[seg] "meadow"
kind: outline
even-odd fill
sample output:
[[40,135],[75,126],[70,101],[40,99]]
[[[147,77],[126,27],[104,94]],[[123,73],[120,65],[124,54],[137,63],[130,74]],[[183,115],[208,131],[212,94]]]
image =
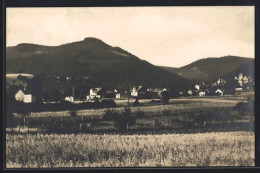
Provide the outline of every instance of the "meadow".
[[162,167],[190,167],[197,166],[201,167],[208,166],[254,166],[254,158],[255,149],[254,132],[223,132],[219,133],[207,133],[185,134],[140,135],[115,135],[67,134],[62,135],[54,134],[41,134],[33,135],[29,134],[23,135],[17,135],[7,134],[6,153],[6,164],[7,168],[48,168],[71,167]]
[[6,168],[46,168],[81,167],[190,167],[197,166],[201,167],[208,166],[254,166],[255,141],[254,126],[254,121],[255,117],[252,102],[246,102],[247,97],[243,96],[233,96],[231,97],[219,97],[189,98],[171,99],[170,104],[162,105],[156,101],[142,100],[138,106],[124,107],[126,101],[122,101],[118,106],[113,108],[91,109],[78,110],[74,112],[77,115],[73,117],[71,111],[37,112],[32,112],[27,116],[16,114],[12,118],[12,124],[6,128]]
[[[8,130],[8,132],[27,132],[56,133],[118,133],[123,131],[119,126],[124,122],[133,120],[131,124],[128,124],[127,133],[142,133],[151,132],[155,133],[188,132],[234,131],[241,130],[249,131],[254,129],[254,114],[250,113],[243,114],[240,112],[232,109],[242,100],[235,100],[223,99],[227,97],[214,97],[212,98],[193,98],[189,99],[185,98],[179,99],[174,99],[170,100],[170,104],[164,105],[154,101],[144,103],[144,101],[137,106],[133,106],[129,107],[129,119],[121,119],[120,121],[119,115],[126,117],[125,107],[120,106],[112,108],[89,109],[79,110],[76,111],[76,116],[72,117],[69,111],[39,112],[32,112],[27,116],[16,114],[12,120],[12,124]],[[39,131],[35,130],[36,127]]]

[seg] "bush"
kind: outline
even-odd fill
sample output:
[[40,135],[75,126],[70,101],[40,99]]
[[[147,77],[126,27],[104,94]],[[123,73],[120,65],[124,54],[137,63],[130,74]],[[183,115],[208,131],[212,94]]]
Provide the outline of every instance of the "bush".
[[163,127],[162,123],[157,119],[155,119],[154,123],[154,127],[155,129],[159,129]]
[[122,115],[126,116],[130,116],[131,114],[131,108],[129,107],[124,107],[124,110],[122,111]]
[[70,114],[73,118],[77,117],[77,112],[78,111],[72,110],[69,112]]
[[119,113],[113,109],[112,109],[108,108],[110,109],[105,110],[103,116],[104,120],[116,120],[114,119],[118,118]]
[[131,113],[131,108],[127,107],[125,107],[123,111],[121,113],[115,120],[115,122],[116,122],[119,129],[123,130],[127,130],[127,127],[133,126],[136,122],[136,117],[132,116]]
[[131,105],[136,106],[140,105],[138,98],[136,98],[135,102]]
[[136,118],[142,118],[144,115],[144,111],[143,111],[138,108],[137,109],[137,110],[135,114]]
[[164,116],[168,116],[172,115],[172,111],[169,109],[163,109],[161,112],[162,115]]
[[99,99],[95,99],[94,104],[93,106],[97,108],[101,107],[101,105],[100,101],[97,100]]
[[160,99],[163,104],[168,104],[169,102],[170,97],[168,91],[163,91],[161,94],[161,98]]
[[247,102],[239,102],[234,108],[234,110],[240,111],[240,112],[244,113],[248,112],[246,113],[250,113],[254,112],[254,102],[251,100]]

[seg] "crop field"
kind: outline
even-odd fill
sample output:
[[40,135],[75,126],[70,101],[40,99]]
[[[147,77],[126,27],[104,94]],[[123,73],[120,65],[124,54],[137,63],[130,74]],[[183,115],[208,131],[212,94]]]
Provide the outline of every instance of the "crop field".
[[33,135],[13,135],[7,134],[6,153],[6,164],[7,168],[35,168],[80,167],[158,167],[162,166],[167,167],[217,166],[254,166],[254,132],[227,132],[225,133],[208,133],[186,134],[143,135],[107,135],[73,134],[59,135],[55,134],[45,135],[41,134]]
[[253,102],[246,102],[247,97],[239,95],[233,99],[229,97],[199,97],[174,99],[170,100],[170,104],[163,105],[155,101],[142,100],[138,106],[124,107],[123,103],[114,108],[90,109],[79,110],[75,111],[76,116],[72,116],[72,111],[32,112],[26,116],[16,114],[11,119],[12,123],[6,129],[6,168],[49,168],[72,167],[168,167],[221,166],[254,166],[255,154],[254,122],[255,118],[253,107]]

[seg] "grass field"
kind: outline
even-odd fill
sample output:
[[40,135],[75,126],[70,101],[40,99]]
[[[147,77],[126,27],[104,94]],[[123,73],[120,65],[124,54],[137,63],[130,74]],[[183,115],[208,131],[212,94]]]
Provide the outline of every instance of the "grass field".
[[7,134],[6,153],[6,164],[7,168],[36,168],[69,167],[158,167],[162,166],[169,167],[212,166],[254,166],[255,141],[253,132],[227,132],[225,133],[210,133],[155,135],[92,135],[88,134],[68,135],[59,135],[55,134],[47,135],[40,134],[34,135],[15,135]]
[[[141,105],[137,107],[133,107],[133,109],[137,109],[138,108],[143,111],[146,112],[155,112],[159,110],[168,109],[172,110],[172,111],[196,109],[211,108],[228,107],[232,107],[236,105],[239,101],[240,100],[230,100],[229,97],[225,98],[226,97],[220,98],[222,97],[214,97],[210,98],[189,98],[175,99],[171,99],[169,105],[153,104],[155,105],[144,105],[149,101],[147,100],[142,100],[140,101]],[[52,116],[70,116],[69,111],[53,111],[51,112],[33,112],[31,113],[31,117],[47,117],[51,115]],[[79,110],[78,113],[79,116],[91,116],[102,115],[106,109],[107,108],[103,108],[101,109],[91,109]],[[125,108],[123,107],[116,107],[118,108],[113,108],[117,111],[121,111]],[[120,101],[125,103],[121,103],[121,105],[126,105],[127,101],[126,100]]]
[[[119,114],[126,116],[124,110],[124,106],[127,102],[123,99],[117,107],[112,109],[117,113],[107,119],[105,115],[106,109],[91,109],[77,110],[77,117],[72,117],[69,111],[41,112],[32,112],[29,116],[25,117],[17,114],[12,118],[12,125],[7,128],[6,141],[6,164],[7,168],[47,168],[70,167],[165,167],[222,166],[254,166],[255,155],[254,111],[242,112],[234,109],[237,104],[247,100],[248,95],[242,92],[234,96],[220,97],[198,97],[171,99],[169,105],[163,105],[159,103],[151,103],[150,100],[140,100],[141,105],[135,107],[131,107],[131,116],[136,117],[134,125],[130,126],[123,130],[118,127],[114,118]],[[143,116],[137,116],[138,110]],[[253,92],[250,97],[254,98]]]
[[[194,97],[192,98],[183,98],[170,100],[170,104],[164,105],[156,103],[152,103],[149,105],[142,104],[138,106],[131,107],[131,116],[136,116],[138,112],[142,113],[142,116],[137,116],[136,119],[135,124],[131,126],[128,130],[136,133],[150,131],[162,133],[163,130],[168,132],[177,131],[183,133],[188,129],[189,131],[204,132],[236,131],[238,130],[253,131],[254,115],[243,115],[237,111],[233,111],[233,108],[243,99],[230,100],[230,97]],[[26,132],[31,132],[35,131],[40,132],[57,133],[109,133],[119,131],[116,126],[119,125],[112,119],[105,119],[104,114],[107,108],[101,109],[93,109],[77,110],[77,117],[72,117],[69,111],[41,112],[33,112],[28,116],[17,115],[13,118],[11,129],[8,129],[8,132],[16,132],[22,131],[21,127],[26,126]],[[122,114],[125,108],[120,106],[112,109],[116,112]],[[31,128],[38,128],[38,131],[36,130]]]

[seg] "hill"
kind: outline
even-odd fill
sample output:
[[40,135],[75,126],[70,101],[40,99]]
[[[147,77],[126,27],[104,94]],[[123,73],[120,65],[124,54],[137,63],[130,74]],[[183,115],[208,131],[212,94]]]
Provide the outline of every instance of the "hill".
[[233,56],[224,56],[226,57],[214,58],[207,58],[196,61],[188,65],[184,66],[180,68],[162,67],[160,67],[164,69],[175,74],[177,74],[188,79],[190,79],[198,81],[206,81],[211,82],[224,75],[235,70],[240,67],[244,64],[246,64],[253,60],[252,58],[248,58]]
[[85,40],[57,46],[44,46],[40,45],[23,43],[16,46],[7,48],[6,57],[7,64],[6,69],[6,73],[29,73],[35,75],[62,76],[69,76],[73,78],[80,77],[88,77],[89,82],[96,86],[101,86],[111,88],[115,87],[120,88],[127,88],[138,85],[144,85],[148,87],[169,87],[175,89],[186,88],[193,84],[193,82],[173,73],[167,71],[159,67],[153,65],[146,61],[142,60],[128,52],[118,47],[113,47],[96,38],[85,38]]
[[221,77],[227,80],[231,80],[235,78],[235,76],[238,76],[241,72],[244,75],[252,77],[253,81],[255,77],[255,62],[256,61],[252,60],[248,62],[231,71],[227,73],[222,76]]

